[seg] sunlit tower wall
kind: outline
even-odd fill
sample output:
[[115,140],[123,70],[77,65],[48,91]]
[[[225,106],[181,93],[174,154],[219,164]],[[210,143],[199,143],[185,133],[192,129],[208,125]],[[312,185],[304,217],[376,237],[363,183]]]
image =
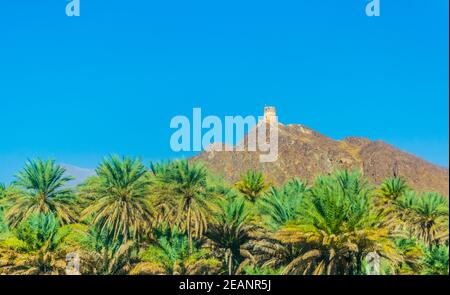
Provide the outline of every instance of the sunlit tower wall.
[[266,123],[268,123],[277,122],[276,113],[276,108],[272,106],[266,106],[264,109],[264,119]]

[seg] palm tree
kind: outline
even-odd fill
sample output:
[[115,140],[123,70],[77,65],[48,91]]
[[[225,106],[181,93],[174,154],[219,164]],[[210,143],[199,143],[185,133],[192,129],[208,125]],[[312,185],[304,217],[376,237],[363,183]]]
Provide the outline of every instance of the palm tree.
[[423,260],[424,268],[421,274],[432,275],[449,275],[449,249],[448,245],[437,245],[428,250]]
[[413,209],[417,204],[419,200],[420,196],[418,196],[416,192],[412,191],[408,191],[394,201],[394,204],[398,209],[401,213],[401,215],[402,219],[406,219],[408,216],[412,214]]
[[56,165],[53,160],[44,161],[37,159],[26,163],[24,168],[16,177],[14,185],[21,190],[11,194],[7,201],[11,205],[6,212],[5,217],[9,226],[13,228],[33,214],[40,213],[48,214],[53,212],[60,221],[65,224],[75,221],[71,207],[75,199],[72,190],[67,187],[67,182],[71,180],[71,177],[64,176],[66,170],[62,166]]
[[287,265],[291,263],[295,259],[302,254],[302,248],[295,244],[282,242],[279,237],[275,235],[273,231],[269,231],[265,229],[261,229],[261,231],[255,235],[254,239],[251,244],[251,253],[256,263],[249,268],[256,268],[276,270],[281,274]]
[[111,236],[106,232],[101,232],[94,226],[81,232],[81,238],[79,242],[79,252],[83,263],[80,270],[84,274],[111,275],[121,275],[128,274],[138,261],[136,242],[129,240],[127,242],[111,239]]
[[187,232],[190,248],[192,251],[192,244],[193,236],[197,238],[201,237],[207,228],[207,216],[210,214],[212,202],[209,202],[215,194],[209,191],[207,187],[207,170],[201,165],[196,163],[192,164],[184,160],[182,161],[176,161],[166,164],[151,164],[151,171],[153,172],[154,192],[157,198],[155,200],[155,206],[165,215],[166,221],[172,222],[174,225]]
[[236,187],[250,202],[255,203],[258,198],[266,191],[269,186],[266,182],[264,175],[261,172],[249,170],[245,174],[241,176],[241,180],[235,184]]
[[3,213],[5,205],[4,199],[6,198],[6,186],[2,183],[0,183],[0,224],[3,220]]
[[266,223],[273,229],[277,229],[280,227],[297,218],[299,213],[300,204],[307,190],[306,184],[296,179],[289,181],[282,187],[278,188],[273,187],[260,199],[259,210],[262,215],[266,217]]
[[318,177],[314,185],[301,205],[301,214],[296,221],[284,227],[275,234],[282,243],[294,246],[301,250],[298,256],[286,266],[284,273],[289,274],[363,274],[363,261],[369,253],[374,252],[388,259],[398,263],[401,259],[391,238],[389,230],[383,226],[383,219],[374,208],[370,198],[371,190],[359,173],[349,173],[344,171],[328,176]]
[[0,273],[11,274],[62,274],[65,266],[65,247],[68,245],[64,242],[73,230],[70,225],[61,227],[58,220],[52,213],[46,214],[39,213],[32,215],[26,220],[19,224],[13,236],[3,241],[0,249]]
[[440,237],[443,236],[448,240],[448,225],[446,225],[446,220],[448,223],[449,207],[448,200],[436,193],[426,193],[419,197],[415,204],[413,204],[411,213],[409,217],[410,222],[413,226],[418,237],[424,241],[428,246],[430,250]]
[[6,190],[6,186],[2,183],[0,183],[0,200],[3,199],[4,195],[4,193]]
[[399,177],[392,177],[385,180],[384,180],[380,187],[380,192],[382,197],[386,199],[388,201],[394,201],[400,197],[407,191],[409,190],[409,186],[407,184],[405,180]]
[[424,254],[423,248],[423,244],[418,241],[414,238],[410,239],[400,238],[394,240],[397,247],[403,258],[401,262],[396,265],[390,265],[390,267],[393,271],[394,274],[409,275],[416,274],[420,272],[422,265],[422,261]]
[[175,227],[171,228],[165,225],[163,228],[155,232],[155,239],[147,250],[143,253],[142,258],[143,262],[137,264],[131,272],[131,274],[171,274],[176,275],[199,274],[212,274],[217,273],[220,268],[220,262],[210,256],[209,251],[201,247],[200,241],[196,241],[193,246],[193,250],[190,252],[188,238],[186,234],[180,231]]
[[220,202],[218,212],[213,216],[212,223],[207,231],[206,236],[211,240],[213,247],[223,259],[228,269],[228,274],[236,274],[241,272],[253,259],[249,251],[253,245],[252,242],[258,231],[257,227],[251,223],[251,216],[245,205],[245,201],[240,198],[227,198]]
[[92,181],[91,193],[94,198],[93,203],[83,210],[82,216],[85,219],[91,218],[90,222],[96,226],[102,234],[104,233],[113,240],[119,240],[125,243],[130,239],[134,239],[139,240],[144,232],[147,230],[151,223],[152,217],[152,210],[149,201],[148,179],[144,165],[139,160],[126,157],[121,159],[115,155],[102,162],[96,170],[98,177],[97,181]]

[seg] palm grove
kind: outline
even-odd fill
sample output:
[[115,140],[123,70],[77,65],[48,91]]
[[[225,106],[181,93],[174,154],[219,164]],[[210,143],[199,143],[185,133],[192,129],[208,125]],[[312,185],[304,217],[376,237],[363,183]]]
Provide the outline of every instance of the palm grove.
[[104,160],[96,169],[96,175],[75,188],[69,187],[71,177],[65,174],[65,169],[51,161],[34,160],[27,162],[10,186],[0,185],[0,274],[66,274],[67,254],[74,253],[79,257],[81,274],[303,274],[323,275],[398,274],[449,274],[448,221],[449,204],[447,198],[433,192],[421,193],[414,192],[403,179],[398,177],[388,178],[378,186],[370,185],[360,172],[338,171],[330,175],[320,175],[310,184],[294,178],[281,186],[272,186],[259,171],[247,171],[236,184],[229,185],[220,177],[209,172],[201,163],[178,161],[150,164],[148,168],[138,159],[113,156]]

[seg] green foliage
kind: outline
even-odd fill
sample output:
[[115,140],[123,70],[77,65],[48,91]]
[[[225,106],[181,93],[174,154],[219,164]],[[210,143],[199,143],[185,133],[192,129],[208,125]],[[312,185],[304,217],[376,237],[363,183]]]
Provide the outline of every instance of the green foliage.
[[175,161],[170,163],[155,164],[151,164],[151,170],[153,175],[154,193],[156,197],[154,201],[155,206],[159,211],[158,221],[170,222],[187,233],[190,246],[192,250],[192,242],[193,238],[200,238],[206,230],[208,225],[207,217],[213,206],[215,193],[208,189],[207,184],[207,170],[200,164],[195,163],[191,164],[187,161]]
[[33,214],[41,213],[45,214],[52,213],[56,215],[62,223],[66,224],[75,221],[71,206],[74,202],[74,196],[72,191],[66,187],[67,182],[73,178],[65,176],[65,169],[51,160],[45,162],[39,159],[27,162],[24,168],[16,177],[15,186],[20,189],[9,195],[7,202],[11,205],[6,212],[5,217],[9,225],[13,228]]
[[272,229],[277,229],[282,226],[283,226],[299,217],[300,212],[299,209],[302,201],[307,190],[306,184],[296,179],[288,181],[282,188],[273,187],[260,199],[259,212],[265,217],[267,225]]
[[266,191],[269,186],[266,182],[265,177],[261,172],[257,171],[249,170],[245,174],[241,176],[241,180],[236,183],[235,186],[246,198],[246,199],[252,203],[255,203],[260,196]]
[[5,196],[6,186],[2,183],[0,183],[0,200],[2,200]]
[[218,254],[223,260],[228,270],[228,274],[234,274],[239,273],[252,257],[249,251],[254,235],[257,230],[256,226],[251,223],[250,213],[246,207],[244,200],[241,198],[230,197],[223,200],[219,203],[219,210],[214,214],[212,222],[206,235],[211,241]]
[[395,203],[402,213],[401,218],[408,226],[411,231],[426,244],[430,247],[444,240],[448,240],[448,226],[449,204],[447,199],[436,193],[431,192],[418,195],[413,192],[409,192],[398,198]]
[[[449,207],[448,200],[436,193],[425,193],[419,198],[417,202],[412,208],[411,220],[415,228],[416,234],[420,238],[430,247],[438,240],[445,238],[448,240],[448,224],[446,225],[446,220],[448,223]],[[444,232],[447,230],[443,238],[439,233]]]
[[66,245],[65,240],[71,231],[70,226],[61,227],[55,215],[51,213],[46,214],[40,213],[35,213],[20,223],[14,231],[12,235],[0,242],[0,253],[3,258],[0,262],[0,273],[13,274],[42,274],[46,273],[55,274],[61,274],[65,266],[63,262],[65,255],[64,249]]
[[371,189],[359,173],[343,171],[329,176],[322,176],[317,178],[307,197],[301,204],[301,214],[296,221],[280,230],[277,235],[281,242],[295,245],[303,250],[298,257],[285,267],[284,273],[311,274],[361,274],[363,270],[363,258],[372,251],[395,262],[400,259],[393,243],[389,238],[390,234],[389,230],[382,227],[383,219],[375,209],[370,199]]
[[412,191],[407,191],[395,200],[395,205],[403,211],[404,211],[408,213],[416,206],[419,200],[419,197],[416,192]]
[[9,230],[7,225],[4,219],[4,213],[1,209],[0,212],[0,240],[1,240],[8,234]]
[[307,227],[311,226],[315,229],[321,230],[329,234],[339,234],[343,232],[358,230],[375,224],[379,221],[370,199],[371,190],[364,182],[360,174],[355,171],[351,174],[347,171],[339,172],[331,176],[327,176],[319,177],[311,189],[309,196],[302,205],[302,210],[303,214],[299,217],[299,222]]
[[26,250],[33,251],[45,250],[46,251],[52,251],[58,249],[63,249],[70,245],[66,243],[69,236],[70,237],[74,237],[77,227],[76,225],[71,225],[61,226],[59,221],[52,212],[47,214],[39,213],[30,216],[27,220],[21,222],[13,232],[16,239],[20,240],[26,246]]
[[45,245],[50,244],[54,244],[56,234],[59,227],[59,223],[52,213],[46,215],[41,213],[41,214],[32,215],[29,219],[19,224],[16,230],[16,235],[18,239],[26,243],[26,244],[30,250],[36,250],[41,249]]
[[389,201],[394,201],[400,197],[406,192],[410,189],[409,188],[405,180],[399,177],[393,177],[387,179],[381,184],[380,189],[381,195],[387,199]]
[[6,186],[2,183],[0,183],[0,240],[3,238],[8,231],[8,227],[5,220],[4,216],[5,206],[6,190]]
[[424,255],[424,247],[422,243],[414,238],[399,238],[394,240],[398,250],[401,254],[403,258],[401,262],[394,265],[386,263],[385,268],[387,274],[397,274],[408,275],[418,273],[421,271],[422,265],[422,259]]
[[[0,274],[64,274],[67,253],[76,253],[81,258],[81,274],[240,274],[255,275],[278,274],[364,274],[373,273],[388,274],[448,274],[448,199],[436,193],[417,193],[410,189],[404,180],[398,177],[386,179],[379,187],[370,186],[360,172],[338,171],[330,175],[318,176],[310,187],[298,179],[293,179],[280,186],[269,187],[262,172],[247,171],[234,186],[230,186],[222,177],[211,173],[199,162],[179,161],[151,164],[149,170],[137,159],[113,156],[104,160],[96,170],[96,176],[91,177],[75,189],[68,189],[67,183],[71,178],[65,175],[65,170],[51,161],[28,161],[11,186],[0,185]],[[81,219],[74,217],[81,212]]]
[[155,231],[155,239],[150,247],[143,253],[142,258],[144,263],[136,267],[135,272],[140,272],[137,270],[146,268],[147,273],[152,266],[154,272],[166,274],[212,274],[217,271],[220,266],[220,262],[212,258],[209,252],[204,248],[202,249],[199,242],[194,243],[192,251],[190,250],[188,237],[185,233],[181,232],[175,227],[171,229],[167,226],[162,229]]
[[428,275],[449,275],[449,249],[448,245],[444,245],[440,246],[438,245],[431,248],[427,250],[425,256],[423,260],[424,267],[422,273]]
[[102,162],[96,170],[98,176],[97,180],[91,182],[90,192],[95,200],[82,212],[83,218],[92,218],[92,223],[99,229],[101,233],[105,233],[109,239],[120,240],[126,242],[130,239],[134,239],[139,240],[147,228],[150,224],[152,217],[152,211],[148,196],[149,193],[148,188],[149,183],[146,169],[139,160],[126,157],[120,158],[116,156],[112,156]]
[[107,232],[98,230],[94,225],[92,227],[80,229],[76,237],[76,241],[79,246],[81,258],[84,263],[81,266],[81,272],[85,274],[113,275],[120,274],[127,274],[131,269],[133,263],[137,263],[137,254],[136,243],[132,241],[123,242],[112,238],[112,236]]
[[[164,231],[156,233],[156,242],[146,250],[142,257],[144,261],[152,262],[156,264],[161,264],[167,274],[184,274],[186,271],[186,265],[191,256],[189,249],[189,241],[187,235],[178,232],[177,228],[171,229],[168,228]],[[201,256],[195,244],[192,256]]]

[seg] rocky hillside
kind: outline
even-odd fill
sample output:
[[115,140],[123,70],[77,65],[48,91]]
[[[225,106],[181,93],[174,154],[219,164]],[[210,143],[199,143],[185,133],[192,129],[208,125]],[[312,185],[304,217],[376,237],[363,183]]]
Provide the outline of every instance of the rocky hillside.
[[[449,195],[449,173],[448,169],[434,165],[415,156],[402,151],[382,141],[372,141],[366,138],[348,137],[341,140],[334,140],[302,125],[285,125],[279,124],[279,146],[278,161],[270,163],[259,163],[259,153],[244,151],[240,152],[204,151],[192,159],[199,160],[205,163],[211,170],[223,175],[227,181],[233,182],[237,181],[241,174],[249,169],[257,169],[263,171],[272,183],[279,184],[293,177],[297,177],[311,182],[316,175],[330,173],[336,169],[359,169],[374,183],[379,183],[384,179],[395,174],[405,178],[412,187],[419,191],[436,191],[447,196]],[[244,143],[248,141],[246,136]]]

